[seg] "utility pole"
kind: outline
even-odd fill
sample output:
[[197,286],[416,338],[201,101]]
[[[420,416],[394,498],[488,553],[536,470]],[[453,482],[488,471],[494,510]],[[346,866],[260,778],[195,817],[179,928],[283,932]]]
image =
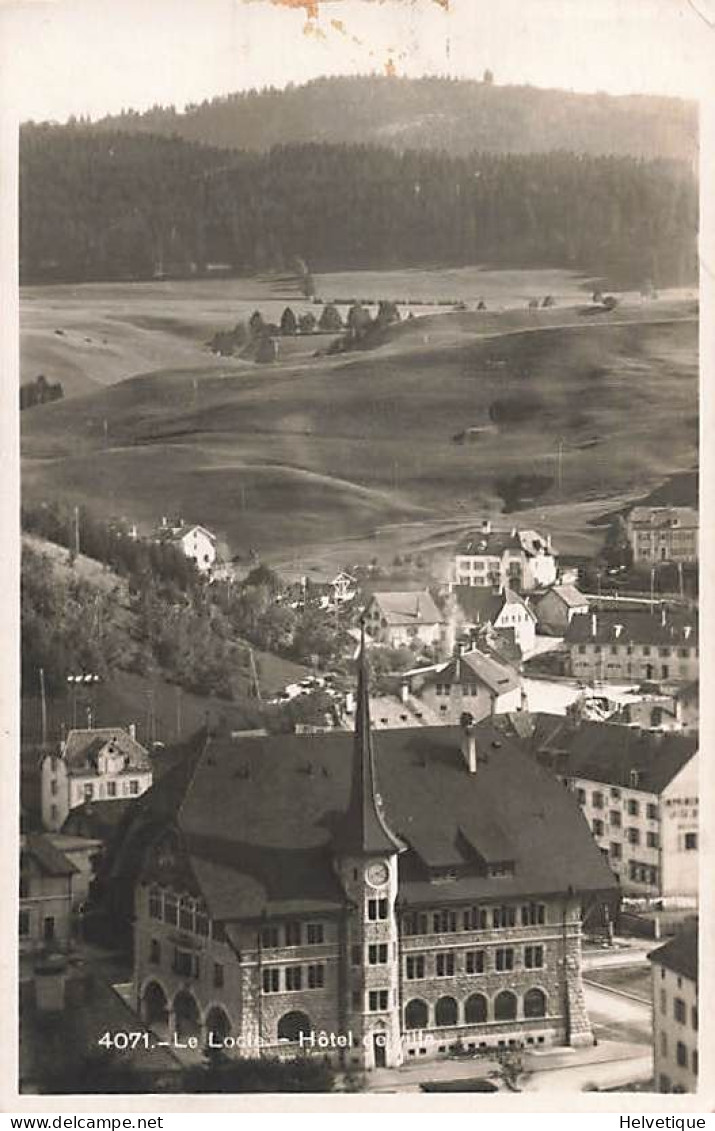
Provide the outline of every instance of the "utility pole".
[[181,688],[178,684],[176,687],[176,729],[177,741],[181,736],[182,725],[181,708],[182,704],[181,697]]
[[80,529],[79,506],[74,506],[74,547],[75,555],[79,557],[80,551]]
[[44,668],[40,666],[39,673],[41,703],[41,738],[43,750],[47,743],[47,715],[46,698],[45,677]]
[[256,698],[261,702],[262,698],[257,669],[253,649],[249,647],[249,661],[251,673],[252,683]]
[[557,442],[557,482],[559,499],[562,495],[563,477],[563,441],[562,437],[558,437]]

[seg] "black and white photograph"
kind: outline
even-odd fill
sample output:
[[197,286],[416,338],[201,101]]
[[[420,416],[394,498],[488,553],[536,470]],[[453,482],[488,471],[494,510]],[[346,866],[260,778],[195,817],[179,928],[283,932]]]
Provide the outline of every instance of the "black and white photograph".
[[3,729],[4,764],[17,766],[12,838],[3,858],[17,904],[5,950],[17,954],[16,1089],[21,1097],[158,1096],[265,1094],[401,1095],[493,1093],[492,1104],[567,1095],[698,1095],[700,776],[699,762],[701,109],[715,24],[711,0],[288,0],[71,0],[8,5],[3,101],[16,122],[17,365],[4,364],[18,449],[17,614],[17,736]]

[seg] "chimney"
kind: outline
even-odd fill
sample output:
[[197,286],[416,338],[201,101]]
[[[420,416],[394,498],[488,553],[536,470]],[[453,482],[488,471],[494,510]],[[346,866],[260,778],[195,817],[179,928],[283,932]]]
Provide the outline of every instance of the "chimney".
[[492,529],[491,522],[489,519],[484,519],[481,525],[481,529],[482,533],[486,535],[490,534]]
[[477,770],[477,755],[476,728],[473,717],[470,713],[465,712],[460,721],[462,732],[461,750],[469,773],[475,774]]
[[515,538],[517,534],[517,528],[516,526],[512,526],[510,532],[510,537]]
[[683,630],[684,635],[684,639],[687,641],[690,637],[692,632],[692,626],[686,625]]
[[661,604],[661,626],[665,628],[667,617],[667,612],[665,604]]
[[136,740],[136,723],[131,723],[128,727],[128,732],[132,740]]
[[409,684],[407,680],[402,680],[400,687],[400,698],[403,704],[408,701],[409,693]]
[[620,624],[614,624],[614,633],[616,638],[620,638],[624,626]]
[[591,615],[591,634],[594,638],[597,634],[597,616],[594,612]]
[[161,519],[161,524],[162,528],[166,528],[168,524],[167,516],[163,515]]

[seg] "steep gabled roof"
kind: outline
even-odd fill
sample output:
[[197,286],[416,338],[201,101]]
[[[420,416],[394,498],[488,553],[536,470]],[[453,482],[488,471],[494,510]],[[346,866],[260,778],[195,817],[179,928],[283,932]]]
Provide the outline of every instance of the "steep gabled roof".
[[569,644],[588,643],[649,644],[658,646],[695,647],[698,641],[698,613],[669,610],[663,615],[660,611],[628,610],[608,610],[590,614],[578,614],[572,618],[563,638]]
[[[627,788],[631,787],[658,795],[695,754],[698,747],[697,736],[637,729],[609,722],[577,721],[559,716],[538,714],[531,716],[534,729],[532,747],[534,754],[559,774],[571,778],[579,778]],[[633,771],[637,774],[637,786],[633,786]]]
[[689,921],[679,930],[677,934],[662,946],[648,954],[650,961],[689,979],[698,983],[698,954],[699,932],[697,918]]
[[42,834],[30,834],[25,837],[25,842],[21,849],[21,868],[26,859],[34,862],[43,874],[54,877],[71,876],[79,870],[71,860],[59,849],[52,842],[48,837]]
[[[373,741],[373,764],[386,828],[408,848],[399,857],[401,899],[411,903],[529,896],[574,890],[583,892],[612,890],[615,882],[574,799],[529,753],[528,744],[509,733],[505,720],[477,724],[478,770],[470,775],[461,752],[461,730],[449,726],[382,730]],[[338,911],[345,902],[332,864],[342,831],[352,820],[351,797],[365,782],[354,774],[355,737],[342,731],[312,736],[280,735],[240,739],[218,736],[208,739],[173,798],[160,797],[155,824],[177,828],[212,914],[236,918],[315,910]],[[138,800],[137,813],[145,823],[152,821],[153,793],[160,793],[166,777]],[[429,879],[432,869],[456,869],[457,878],[438,890]],[[491,877],[488,865],[510,860],[510,873]],[[369,830],[368,848],[381,841],[385,834],[380,827]]]
[[552,587],[540,596],[539,601],[544,600],[550,593],[558,598],[569,608],[575,608],[588,606],[588,600],[575,586],[564,584],[562,585],[556,585]]
[[127,768],[150,770],[151,766],[148,753],[144,747],[139,743],[124,729],[120,727],[109,728],[73,729],[68,733],[63,755],[69,773],[78,773],[96,768],[97,757],[108,744],[113,751],[125,756],[127,760]]
[[373,594],[372,600],[376,602],[384,618],[390,626],[429,624],[442,623],[443,617],[430,594],[426,589],[415,591],[380,591]]
[[424,682],[435,684],[462,684],[476,681],[482,683],[492,692],[499,695],[507,693],[519,687],[520,683],[519,678],[512,668],[477,650],[472,650],[455,657],[446,664],[428,674]]
[[496,590],[486,586],[455,585],[452,590],[455,598],[464,616],[469,623],[480,624],[494,623],[506,605],[517,605],[526,610],[531,618],[535,619],[534,614],[520,595],[508,587],[501,590]]

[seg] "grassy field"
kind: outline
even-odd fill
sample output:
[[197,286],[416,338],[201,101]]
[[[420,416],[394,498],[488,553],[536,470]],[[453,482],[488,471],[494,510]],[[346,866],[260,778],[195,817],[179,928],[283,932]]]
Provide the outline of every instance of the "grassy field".
[[[138,340],[147,334],[163,366],[96,391],[23,413],[23,492],[33,498],[60,495],[151,527],[162,513],[177,513],[210,526],[242,557],[252,548],[267,559],[302,565],[304,557],[323,566],[392,555],[405,547],[435,555],[481,515],[519,506],[521,521],[548,523],[564,550],[586,552],[601,539],[588,522],[611,506],[648,491],[668,476],[691,468],[697,461],[697,320],[693,301],[673,294],[653,303],[625,299],[613,314],[584,317],[574,305],[532,312],[520,303],[497,313],[442,313],[402,322],[378,349],[337,357],[285,356],[269,368],[213,359],[197,345],[199,328],[226,324],[261,302],[254,280],[217,283],[130,285],[47,289],[30,297],[49,325],[63,302],[76,319],[111,316]],[[342,279],[362,284],[363,298],[403,283],[405,294],[427,286],[422,274]],[[545,280],[522,273],[500,281],[504,297],[544,290]],[[178,349],[195,350],[195,362],[162,355],[167,335]],[[439,272],[431,281],[433,291],[455,289],[455,272]],[[177,320],[173,330],[152,323],[168,305]],[[341,280],[336,276],[318,282],[335,294]],[[266,294],[280,284],[262,281]]]
[[[311,310],[319,317],[320,307],[303,298],[295,279],[271,276],[258,278],[65,285],[23,287],[21,294],[21,380],[30,382],[41,372],[50,380],[62,382],[65,396],[87,393],[125,378],[160,368],[199,367],[209,372],[218,364],[204,347],[217,329],[229,329],[260,307],[266,319],[278,322],[286,304],[298,314]],[[374,272],[362,271],[317,275],[314,280],[319,296],[328,300],[370,299],[373,310],[380,298],[412,298],[422,304],[411,308],[417,315],[438,311],[437,302],[458,299],[474,304],[483,296],[492,310],[524,306],[530,297],[550,294],[561,304],[582,301],[588,281],[573,273],[561,271],[492,271],[474,268]],[[290,357],[311,352],[325,343],[323,338],[282,341],[282,355]]]

